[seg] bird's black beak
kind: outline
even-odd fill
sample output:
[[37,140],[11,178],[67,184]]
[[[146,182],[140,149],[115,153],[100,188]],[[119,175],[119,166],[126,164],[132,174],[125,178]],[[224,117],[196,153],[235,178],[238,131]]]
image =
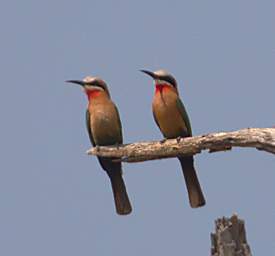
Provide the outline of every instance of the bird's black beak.
[[150,76],[154,79],[158,79],[157,78],[156,74],[150,71],[144,70],[139,70],[142,72]]
[[65,82],[77,84],[82,86],[83,88],[85,84],[83,81],[79,80],[68,80]]

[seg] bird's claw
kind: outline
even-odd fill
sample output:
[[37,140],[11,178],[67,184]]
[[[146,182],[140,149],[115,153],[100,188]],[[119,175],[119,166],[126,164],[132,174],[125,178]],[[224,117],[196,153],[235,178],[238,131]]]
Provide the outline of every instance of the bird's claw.
[[120,144],[118,143],[115,144],[117,151],[119,148]]
[[181,141],[182,137],[180,136],[179,135],[176,139],[177,143],[179,143]]
[[130,157],[124,156],[121,158],[122,163],[123,162],[127,162],[127,161],[129,158]]
[[96,145],[95,148],[98,153],[100,150],[100,146]]
[[160,142],[160,144],[162,144],[166,142],[167,141],[166,137],[164,140],[163,138]]

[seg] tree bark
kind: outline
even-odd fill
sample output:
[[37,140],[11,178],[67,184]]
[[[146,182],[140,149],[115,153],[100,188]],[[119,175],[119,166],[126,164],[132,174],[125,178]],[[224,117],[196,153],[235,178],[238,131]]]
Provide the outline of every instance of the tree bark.
[[230,218],[226,218],[224,217],[216,220],[215,223],[216,228],[215,229],[215,233],[211,233],[211,256],[252,256],[250,248],[247,242],[244,221],[237,218],[239,217],[235,214]]
[[270,153],[275,154],[275,128],[248,128],[231,132],[222,132],[207,134],[199,136],[177,139],[169,139],[164,142],[160,141],[138,142],[129,144],[121,145],[98,147],[98,146],[87,151],[87,154],[105,157],[114,157],[120,159],[116,161],[129,162],[139,162],[158,159],[176,157],[180,155],[184,156],[197,154],[204,150],[209,150],[210,153],[213,152],[229,150],[233,147],[250,147],[265,151]]

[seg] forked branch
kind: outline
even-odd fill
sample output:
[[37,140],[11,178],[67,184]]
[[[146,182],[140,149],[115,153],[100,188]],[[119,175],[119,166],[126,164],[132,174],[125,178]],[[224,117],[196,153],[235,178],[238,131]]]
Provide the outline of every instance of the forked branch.
[[119,158],[119,161],[128,162],[138,162],[166,158],[172,158],[181,155],[194,155],[199,153],[203,150],[209,150],[209,152],[213,152],[229,150],[233,147],[250,147],[265,151],[270,153],[275,154],[275,128],[249,128],[231,132],[224,132],[212,133],[199,136],[185,138],[180,140],[172,139],[167,140],[163,143],[159,141],[139,142],[115,146],[104,146],[92,148],[87,152],[87,154],[105,157],[112,157]]

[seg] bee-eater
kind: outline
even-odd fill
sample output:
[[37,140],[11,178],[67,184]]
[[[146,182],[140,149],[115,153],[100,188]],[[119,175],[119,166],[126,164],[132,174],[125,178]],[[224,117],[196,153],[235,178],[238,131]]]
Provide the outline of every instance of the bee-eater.
[[[188,137],[192,136],[192,131],[188,115],[178,93],[177,83],[174,77],[166,71],[160,70],[153,72],[145,70],[140,70],[150,76],[154,79],[155,91],[152,106],[153,114],[155,121],[162,133],[165,139]],[[189,201],[192,208],[203,206],[206,203],[195,171],[193,156],[179,156],[178,158],[181,164],[182,169],[186,184],[189,197]]]
[[[123,140],[122,133],[122,128],[118,110],[116,106],[111,99],[107,85],[103,80],[98,77],[87,76],[83,81],[79,80],[69,80],[68,82],[80,85],[84,90],[88,98],[88,107],[86,113],[86,124],[90,140],[93,146],[102,146],[122,144]],[[106,172],[110,179],[117,213],[121,215],[129,214],[132,210],[130,202],[122,176],[122,166],[120,162],[114,162],[111,158],[97,157],[101,166]]]

